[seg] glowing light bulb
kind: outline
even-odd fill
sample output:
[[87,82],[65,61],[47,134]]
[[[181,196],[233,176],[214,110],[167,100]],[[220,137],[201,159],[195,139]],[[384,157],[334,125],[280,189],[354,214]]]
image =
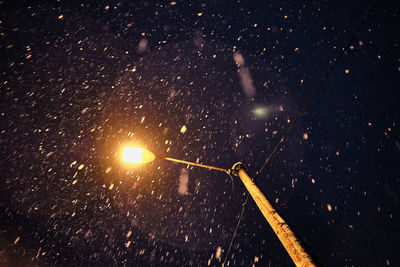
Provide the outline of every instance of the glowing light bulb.
[[122,156],[122,160],[127,163],[140,164],[148,163],[154,161],[155,157],[155,154],[150,151],[146,149],[135,147],[130,146],[126,146],[123,150]]

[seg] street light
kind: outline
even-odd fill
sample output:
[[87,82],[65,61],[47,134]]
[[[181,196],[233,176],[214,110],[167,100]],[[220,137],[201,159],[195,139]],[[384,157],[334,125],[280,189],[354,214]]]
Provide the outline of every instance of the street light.
[[156,158],[180,163],[190,165],[201,167],[214,170],[226,172],[230,172],[230,170],[202,164],[187,161],[166,157],[156,156],[154,153],[144,148],[135,147],[131,146],[125,146],[122,153],[122,160],[127,163],[140,164],[150,163],[151,162],[155,160]]
[[283,245],[296,266],[307,267],[316,266],[295,235],[288,225],[279,214],[245,170],[244,166],[241,162],[235,163],[231,169],[225,169],[207,165],[166,157],[157,156],[152,152],[147,149],[129,146],[123,148],[122,159],[126,163],[141,164],[148,163],[154,161],[156,158],[191,165],[205,168],[220,171],[237,176],[239,177],[254,200],[262,213]]
[[140,164],[148,163],[154,161],[155,157],[156,158],[154,153],[146,149],[137,147],[130,146],[126,146],[123,150],[122,155],[122,160],[127,163]]

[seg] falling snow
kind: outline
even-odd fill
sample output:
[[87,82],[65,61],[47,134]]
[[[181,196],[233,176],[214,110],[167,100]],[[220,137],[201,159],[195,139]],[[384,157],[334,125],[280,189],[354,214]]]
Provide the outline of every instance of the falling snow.
[[187,128],[184,124],[181,128],[180,132],[183,134],[186,133],[187,129]]
[[186,168],[182,168],[180,172],[179,183],[178,191],[179,195],[183,195],[187,194],[188,190],[189,177],[189,173],[187,169]]
[[[229,169],[235,162],[242,162],[251,176],[255,175],[292,123],[297,122],[255,182],[323,266],[398,266],[399,184],[399,77],[400,66],[398,29],[400,5],[398,1],[382,1],[355,38],[299,120],[296,116],[342,51],[343,47],[363,20],[373,2],[299,1],[120,1],[80,3],[69,1],[0,1],[0,152],[1,183],[0,214],[0,266],[221,266],[226,257],[226,266],[291,266],[291,259],[251,199],[248,204],[230,252],[228,248],[246,197],[246,189],[236,176],[161,159],[167,157]],[[128,144],[146,147],[159,157],[144,165],[122,163],[121,149]]]

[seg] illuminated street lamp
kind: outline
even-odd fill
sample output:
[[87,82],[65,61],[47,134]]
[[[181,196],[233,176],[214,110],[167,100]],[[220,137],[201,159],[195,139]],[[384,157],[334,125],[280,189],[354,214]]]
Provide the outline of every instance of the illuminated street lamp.
[[127,163],[140,164],[148,163],[153,161],[157,158],[205,168],[220,171],[237,176],[240,178],[262,213],[270,225],[292,259],[296,266],[306,267],[311,266],[316,266],[295,235],[288,225],[279,214],[245,170],[244,166],[241,162],[235,163],[231,169],[225,169],[207,165],[166,157],[157,156],[152,152],[147,149],[129,146],[127,146],[123,149],[122,160]]
[[190,165],[206,168],[219,171],[226,172],[230,172],[230,170],[202,164],[190,162],[182,160],[167,157],[163,157],[157,156],[152,152],[144,148],[135,147],[129,146],[127,146],[123,148],[122,159],[125,163],[142,164],[149,163],[155,160],[156,158],[180,163]]
[[156,157],[154,153],[146,149],[135,147],[130,146],[126,146],[123,150],[122,156],[122,160],[127,163],[140,164],[148,163],[153,161]]

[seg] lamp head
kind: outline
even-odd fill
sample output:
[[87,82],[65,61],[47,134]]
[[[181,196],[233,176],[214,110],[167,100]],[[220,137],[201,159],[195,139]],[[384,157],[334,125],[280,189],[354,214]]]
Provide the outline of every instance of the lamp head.
[[148,163],[153,161],[156,157],[154,153],[146,149],[137,147],[130,146],[126,146],[123,150],[122,156],[122,160],[127,163],[139,164],[143,164]]

